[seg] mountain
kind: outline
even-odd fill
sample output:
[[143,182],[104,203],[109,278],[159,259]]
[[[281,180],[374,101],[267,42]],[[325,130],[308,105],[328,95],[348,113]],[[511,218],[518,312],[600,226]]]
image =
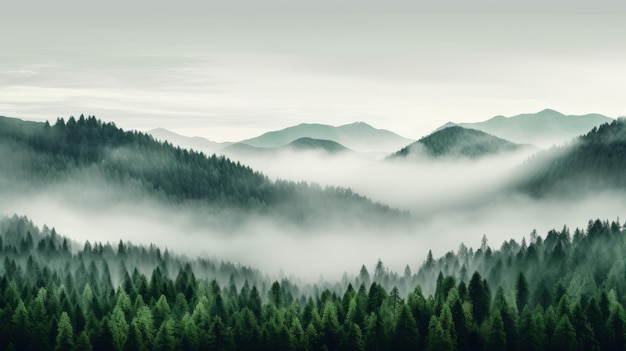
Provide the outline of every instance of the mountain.
[[552,109],[547,109],[533,114],[522,114],[510,117],[498,116],[492,118],[486,121],[474,123],[455,123],[449,122],[437,129],[436,131],[447,128],[454,125],[462,127],[476,129],[516,143],[531,144],[543,147],[548,147],[566,142],[604,123],[612,121],[613,119],[603,115],[598,114],[576,115],[565,115]]
[[156,128],[145,133],[152,135],[156,139],[163,142],[167,141],[176,146],[206,153],[206,154],[210,155],[223,148],[233,144],[230,142],[216,142],[200,137],[189,137],[178,134],[163,128]]
[[218,151],[229,157],[244,156],[268,156],[275,155],[284,151],[291,151],[296,152],[309,151],[320,152],[325,154],[332,155],[351,151],[351,150],[336,142],[329,140],[325,140],[309,138],[299,138],[284,146],[278,147],[257,147],[246,144],[242,142],[232,144]]
[[358,219],[380,215],[381,219],[401,214],[383,205],[374,203],[348,189],[329,187],[323,189],[319,186],[285,181],[271,181],[265,176],[247,167],[215,155],[208,157],[202,153],[178,148],[155,141],[153,137],[139,132],[128,132],[92,117],[75,119],[71,116],[66,123],[61,117],[55,124],[27,122],[0,117],[0,182],[0,190],[13,190],[20,188],[34,192],[56,184],[75,184],[80,189],[77,194],[71,193],[66,196],[88,197],[88,190],[111,187],[124,196],[149,197],[166,203],[205,206],[213,211],[232,210],[243,215],[250,214],[266,214],[297,222],[308,222],[329,216]]
[[577,138],[569,144],[559,147],[554,147],[538,154],[527,161],[516,173],[522,175],[516,181],[517,188],[535,196],[542,196],[550,194],[555,194],[575,196],[582,195],[586,191],[626,190],[626,119],[621,118],[609,123],[604,124]]
[[316,139],[305,137],[295,140],[287,145],[287,148],[295,150],[322,151],[331,154],[340,153],[345,152],[350,150],[344,146],[334,141],[328,140]]
[[403,148],[390,156],[392,158],[421,157],[426,156],[431,158],[452,157],[478,158],[503,152],[508,152],[518,150],[522,145],[515,144],[478,130],[464,128],[457,126],[452,126],[435,132]]
[[308,138],[333,141],[357,152],[391,152],[413,141],[413,140],[402,137],[390,131],[382,129],[377,129],[363,122],[358,122],[337,127],[323,124],[302,124],[276,131],[268,132],[254,138],[241,141],[243,143],[251,146],[260,147],[273,148],[285,146],[300,138]]

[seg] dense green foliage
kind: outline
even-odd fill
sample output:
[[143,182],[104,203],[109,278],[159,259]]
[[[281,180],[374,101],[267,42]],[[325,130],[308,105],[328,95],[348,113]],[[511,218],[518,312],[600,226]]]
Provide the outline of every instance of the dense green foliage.
[[248,268],[199,259],[191,260],[151,247],[147,248],[120,242],[115,248],[109,244],[85,243],[82,249],[73,249],[70,241],[47,228],[40,230],[24,218],[13,217],[0,220],[0,251],[4,259],[0,271],[0,348],[22,350],[171,350],[175,349],[196,350],[340,350],[622,350],[626,336],[626,233],[618,222],[590,221],[586,230],[552,230],[543,238],[533,231],[528,242],[506,241],[499,250],[492,250],[485,239],[476,251],[463,246],[436,260],[431,253],[415,275],[407,268],[402,276],[391,272],[379,260],[371,276],[364,266],[356,277],[345,275],[342,282],[311,286],[300,286],[287,279],[273,281]]
[[405,147],[390,156],[393,158],[424,155],[432,158],[447,157],[457,157],[478,158],[490,155],[494,155],[501,152],[514,151],[521,146],[495,136],[473,129],[469,129],[456,126],[452,126],[435,132]]
[[519,181],[519,188],[536,196],[540,196],[552,193],[581,195],[581,191],[588,191],[626,189],[626,119],[622,118],[603,125],[576,139],[572,143],[543,152],[530,159],[521,168],[518,173],[524,175]]
[[349,189],[330,187],[324,189],[314,184],[309,186],[306,182],[273,181],[243,165],[215,155],[206,156],[202,153],[176,148],[167,143],[159,143],[145,133],[123,131],[111,123],[104,123],[94,117],[81,117],[77,119],[70,117],[67,122],[60,118],[53,126],[46,123],[35,123],[0,117],[0,155],[3,161],[0,165],[0,186],[13,187],[21,183],[27,188],[45,185],[56,182],[84,182],[84,188],[98,187],[98,182],[122,186],[136,197],[147,196],[156,197],[168,203],[193,202],[221,210],[225,209],[244,210],[267,213],[298,222],[317,221],[334,217],[347,218],[397,219],[401,213],[354,193]]

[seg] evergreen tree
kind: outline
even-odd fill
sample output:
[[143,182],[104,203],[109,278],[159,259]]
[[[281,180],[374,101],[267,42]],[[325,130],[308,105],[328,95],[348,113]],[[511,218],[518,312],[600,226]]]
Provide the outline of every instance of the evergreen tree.
[[216,316],[213,320],[209,330],[209,344],[211,350],[228,351],[235,349],[235,345],[232,332],[228,326],[224,325],[220,317]]
[[524,307],[524,306],[528,304],[529,296],[529,290],[528,283],[524,274],[522,271],[520,271],[517,278],[516,285],[516,298],[517,308],[520,314]]
[[556,326],[552,342],[555,349],[567,351],[573,351],[578,349],[578,344],[577,339],[576,332],[574,328],[570,322],[568,316],[564,314],[560,319]]
[[113,346],[116,350],[121,351],[125,349],[126,342],[128,338],[129,332],[129,326],[125,318],[124,313],[120,307],[116,306],[111,317],[108,322],[108,326],[112,337],[111,341]]
[[64,311],[61,315],[58,322],[57,326],[57,330],[56,343],[55,350],[60,351],[72,351],[74,348],[73,328],[68,314]]
[[499,312],[495,312],[491,317],[490,330],[486,342],[485,349],[491,351],[505,351],[507,348],[507,342],[506,335],[504,329],[504,325],[501,316]]
[[485,291],[485,287],[483,283],[481,275],[476,271],[472,276],[469,283],[468,292],[470,300],[472,304],[472,315],[475,321],[479,324],[484,320],[487,315],[489,303],[489,299]]
[[434,316],[432,316],[429,323],[428,330],[426,348],[427,351],[447,351],[452,350],[455,346],[451,340],[447,338],[439,320]]
[[400,309],[392,340],[391,349],[396,350],[413,350],[418,349],[420,342],[420,336],[416,321],[413,317],[408,306],[403,304]]
[[17,307],[14,312],[11,321],[10,336],[12,340],[13,344],[17,350],[28,350],[31,340],[31,330],[32,326],[28,312],[25,307],[23,301],[19,300]]
[[161,325],[155,337],[154,342],[153,350],[158,351],[169,351],[176,350],[177,346],[175,334],[175,325],[173,319],[166,319]]
[[75,347],[74,350],[77,351],[92,351],[93,349],[89,336],[86,331],[82,331],[79,335],[75,343]]

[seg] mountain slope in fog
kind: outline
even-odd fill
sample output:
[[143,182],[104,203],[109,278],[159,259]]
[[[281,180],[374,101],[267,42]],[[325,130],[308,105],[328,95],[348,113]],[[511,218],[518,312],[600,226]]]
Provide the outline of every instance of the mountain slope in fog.
[[[356,194],[348,189],[328,187],[323,189],[318,186],[284,181],[271,181],[265,176],[224,157],[210,156],[160,143],[145,133],[123,131],[111,123],[105,123],[93,117],[83,118],[75,119],[71,116],[67,122],[59,118],[55,124],[23,122],[15,119],[0,118],[0,155],[3,161],[0,165],[0,189],[14,189],[20,184],[26,189],[43,189],[51,183],[76,183],[85,182],[84,189],[89,190],[103,183],[122,187],[136,196],[148,196],[159,199],[167,203],[195,203],[221,211],[228,209],[274,215],[295,222],[306,222],[331,217],[359,219],[363,216],[375,216],[393,218],[400,213]],[[67,196],[83,196],[84,190]]]
[[156,128],[146,132],[148,134],[153,136],[157,140],[164,142],[166,141],[171,143],[175,146],[179,146],[179,147],[193,150],[204,153],[209,155],[214,153],[219,150],[232,144],[232,142],[215,142],[202,137],[189,137],[178,134],[163,128]]
[[531,144],[543,147],[547,147],[569,141],[573,138],[585,133],[595,127],[614,120],[606,116],[598,114],[576,115],[565,115],[557,111],[549,109],[546,109],[536,113],[524,114],[508,117],[500,116],[496,116],[486,121],[473,123],[454,123],[450,122],[437,129],[436,131],[453,126],[458,126],[480,130],[496,136],[516,143],[527,144]]
[[456,126],[453,126],[437,131],[403,148],[390,156],[390,158],[394,158],[427,157],[431,158],[454,157],[478,158],[491,155],[518,150],[521,146],[475,129],[469,129]]
[[626,190],[626,119],[620,118],[609,124],[604,124],[579,137],[567,145],[550,149],[538,154],[530,159],[520,168],[518,173],[524,175],[518,179],[517,187],[523,191],[536,196],[551,194],[569,194],[573,196],[581,195],[588,191],[598,191],[615,189]]
[[303,151],[312,152],[318,152],[324,155],[333,155],[352,151],[341,144],[330,140],[307,138],[306,137],[297,139],[287,145],[279,147],[256,147],[241,142],[230,145],[218,151],[218,153],[223,154],[228,157],[249,156],[270,156],[278,154],[282,152],[289,151],[298,153]]
[[350,150],[339,143],[331,140],[315,139],[306,137],[304,138],[300,138],[291,142],[288,146],[290,149],[295,150],[323,151],[330,154],[339,153],[345,152]]
[[413,141],[413,140],[402,137],[390,131],[382,129],[377,129],[363,122],[358,122],[337,127],[323,124],[302,124],[276,131],[269,132],[257,137],[241,141],[243,143],[251,146],[272,148],[285,146],[300,138],[307,138],[334,141],[348,148],[358,152],[391,152]]

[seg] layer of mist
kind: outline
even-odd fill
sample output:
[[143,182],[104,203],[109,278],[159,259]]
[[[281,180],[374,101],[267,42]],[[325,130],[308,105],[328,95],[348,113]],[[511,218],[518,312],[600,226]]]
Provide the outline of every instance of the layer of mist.
[[151,243],[193,257],[200,255],[256,267],[269,274],[294,274],[308,281],[314,281],[323,276],[326,280],[339,279],[343,272],[355,272],[363,264],[372,267],[379,258],[389,269],[399,272],[407,265],[416,270],[423,262],[430,249],[436,257],[458,248],[461,241],[470,247],[478,247],[484,234],[492,247],[499,247],[503,241],[525,237],[534,229],[541,233],[564,226],[584,228],[589,218],[617,218],[626,214],[626,195],[618,193],[600,193],[565,201],[544,199],[540,201],[519,195],[511,195],[502,190],[519,165],[528,155],[523,153],[501,157],[492,157],[474,161],[465,160],[418,162],[392,162],[357,154],[328,157],[313,153],[286,153],[270,158],[251,158],[241,161],[275,178],[313,181],[318,183],[346,186],[377,201],[411,211],[412,221],[399,227],[386,224],[361,226],[339,221],[314,224],[303,228],[262,216],[239,217],[240,222],[236,229],[221,223],[229,220],[224,213],[211,213],[200,207],[171,205],[125,188],[104,183],[86,176],[57,183],[43,190],[13,189],[3,181],[0,212],[6,214],[26,214],[38,225],[54,225],[58,231],[79,241]]

